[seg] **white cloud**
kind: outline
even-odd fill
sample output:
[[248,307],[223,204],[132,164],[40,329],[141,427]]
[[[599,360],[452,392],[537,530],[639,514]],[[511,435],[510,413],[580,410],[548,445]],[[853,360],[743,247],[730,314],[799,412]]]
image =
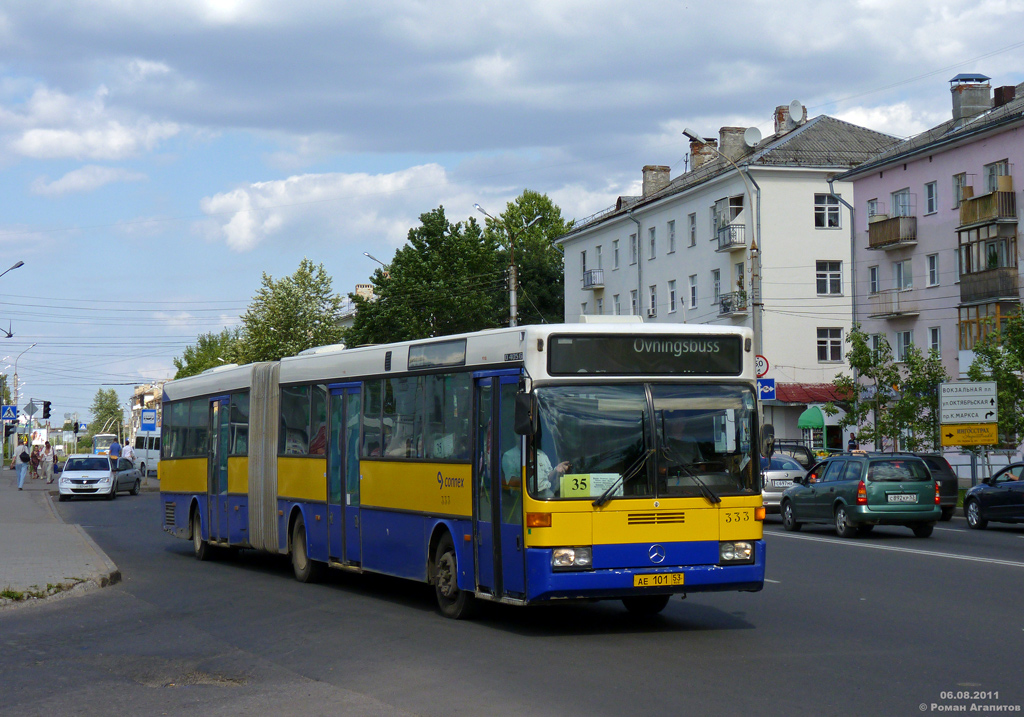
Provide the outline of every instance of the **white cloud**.
[[49,183],[46,176],[37,179],[32,186],[33,193],[52,196],[57,196],[69,193],[77,193],[90,192],[110,183],[140,181],[146,179],[146,175],[121,168],[90,165],[69,172],[59,179]]
[[834,113],[834,116],[845,121],[899,137],[907,137],[915,135],[946,120],[951,118],[951,113],[929,112],[916,108],[905,102],[890,105],[883,105],[872,107],[855,107]]

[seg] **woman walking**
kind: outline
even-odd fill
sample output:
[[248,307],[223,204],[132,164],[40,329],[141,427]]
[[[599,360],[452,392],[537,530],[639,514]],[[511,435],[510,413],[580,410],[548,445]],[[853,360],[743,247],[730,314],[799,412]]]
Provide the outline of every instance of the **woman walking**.
[[28,449],[23,439],[20,439],[13,453],[11,466],[16,472],[18,483],[18,489],[22,490],[27,472],[30,464],[30,458]]
[[39,477],[38,471],[41,458],[40,457],[40,449],[38,445],[34,445],[30,457],[30,461],[32,477],[34,479],[38,479]]
[[41,478],[48,484],[53,484],[53,470],[55,454],[48,440],[46,442],[40,456]]

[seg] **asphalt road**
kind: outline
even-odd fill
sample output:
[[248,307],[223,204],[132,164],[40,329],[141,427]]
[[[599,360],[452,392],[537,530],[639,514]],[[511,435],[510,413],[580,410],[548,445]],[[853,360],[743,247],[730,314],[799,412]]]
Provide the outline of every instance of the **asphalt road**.
[[[677,714],[750,715],[906,715],[935,713],[931,706],[982,705],[1024,706],[1021,672],[1024,634],[1021,588],[1024,583],[1024,527],[991,527],[986,532],[969,531],[961,518],[940,525],[930,539],[917,539],[905,528],[877,528],[869,537],[842,540],[823,527],[785,534],[776,519],[767,523],[768,583],[763,593],[709,594],[673,600],[659,618],[637,619],[615,602],[526,609],[490,605],[472,622],[447,621],[436,612],[431,588],[399,580],[334,573],[324,585],[302,585],[293,580],[286,559],[245,552],[233,558],[201,563],[191,558],[191,544],[162,534],[156,493],[115,500],[58,504],[66,520],[81,523],[122,570],[123,583],[84,596],[0,613],[0,714],[248,714],[590,715]],[[954,699],[943,694],[999,692],[986,699]]]

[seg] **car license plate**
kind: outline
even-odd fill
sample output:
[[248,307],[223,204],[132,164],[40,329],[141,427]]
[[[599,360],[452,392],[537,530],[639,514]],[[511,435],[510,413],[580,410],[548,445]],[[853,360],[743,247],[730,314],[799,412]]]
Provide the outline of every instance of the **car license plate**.
[[634,587],[655,587],[676,586],[683,585],[684,581],[684,573],[680,572],[674,573],[638,574],[634,574]]
[[888,494],[887,497],[889,503],[918,503],[918,496],[915,494]]
[[791,486],[792,482],[788,480],[775,480],[773,483],[774,487],[781,488],[787,488]]

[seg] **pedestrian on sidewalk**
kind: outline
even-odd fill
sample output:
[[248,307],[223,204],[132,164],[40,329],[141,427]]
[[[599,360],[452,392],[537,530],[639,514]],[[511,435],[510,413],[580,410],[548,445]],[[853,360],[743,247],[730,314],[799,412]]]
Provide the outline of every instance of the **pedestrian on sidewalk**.
[[53,469],[55,454],[49,442],[50,441],[46,441],[40,456],[40,460],[41,478],[48,484],[53,484]]
[[18,483],[18,489],[22,490],[27,472],[30,464],[30,455],[24,439],[19,439],[18,444],[13,452],[11,466],[16,472]]
[[126,440],[122,450],[122,456],[127,459],[131,461],[134,466],[135,462],[135,453],[130,441]]
[[40,462],[40,448],[38,445],[34,445],[30,457],[31,473],[33,479],[38,479],[39,477],[38,471]]

